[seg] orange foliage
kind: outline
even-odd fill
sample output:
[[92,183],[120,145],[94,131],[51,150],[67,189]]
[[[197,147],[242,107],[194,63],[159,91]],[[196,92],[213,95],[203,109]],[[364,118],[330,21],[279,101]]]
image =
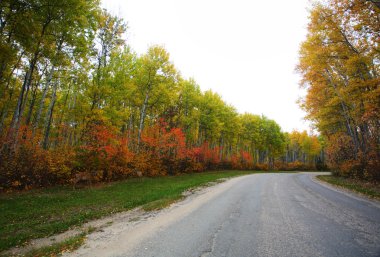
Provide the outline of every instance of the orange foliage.
[[368,142],[368,144],[374,144],[367,148],[370,149],[366,152],[359,150],[357,154],[355,155],[354,145],[350,137],[343,133],[331,135],[329,139],[329,144],[327,148],[327,155],[330,166],[336,174],[343,176],[373,180],[380,181],[380,175],[378,171],[380,170],[380,150],[378,145],[374,142]]
[[315,166],[313,164],[309,164],[298,161],[294,161],[294,162],[287,163],[279,162],[275,162],[275,166],[274,168],[275,170],[284,171],[301,171],[316,170]]
[[239,152],[241,153],[232,155],[230,160],[232,169],[253,169],[254,166],[253,161],[251,154],[245,151],[241,151]]
[[[253,156],[249,152],[241,150],[230,154],[223,153],[223,148],[211,146],[208,142],[204,142],[199,146],[192,147],[186,145],[186,138],[181,128],[170,128],[163,120],[151,127],[146,128],[143,132],[140,145],[138,146],[116,131],[103,120],[91,119],[84,128],[80,145],[75,148],[68,146],[64,147],[52,145],[51,150],[46,150],[41,147],[42,135],[37,131],[34,135],[28,127],[21,128],[18,139],[18,147],[11,151],[3,146],[0,156],[1,165],[0,170],[0,181],[3,186],[0,190],[7,190],[11,188],[24,189],[59,184],[76,183],[80,174],[86,174],[91,178],[91,182],[101,182],[118,180],[133,176],[154,176],[175,175],[180,173],[201,172],[205,170],[220,169],[245,169],[268,170],[268,164],[254,164]],[[276,169],[289,170],[306,168],[299,163],[291,163],[285,167],[276,164]],[[10,145],[3,140],[2,146]]]
[[208,142],[204,142],[200,147],[193,148],[193,150],[195,157],[196,161],[197,161],[204,164],[206,169],[217,169],[220,162],[219,151],[220,153],[220,148],[218,147],[212,148],[210,147]]
[[33,137],[30,127],[22,126],[17,139],[18,143],[17,149],[12,146],[12,142],[8,142],[3,139],[2,144],[3,147],[0,153],[0,181],[1,189],[4,190],[8,188],[27,189],[34,187],[45,187],[51,185],[64,183],[69,179],[71,170],[71,164],[73,156],[73,152],[64,147],[56,148],[53,150],[45,150],[40,146],[41,138],[38,133]]
[[88,123],[86,130],[82,139],[83,143],[77,151],[77,164],[74,170],[77,172],[86,171],[90,172],[97,180],[109,181],[125,177],[132,173],[133,167],[132,162],[134,155],[128,148],[128,143],[126,139],[118,137],[111,127],[106,125],[103,121],[97,120],[93,120]]
[[172,175],[183,172],[199,171],[203,169],[197,164],[200,152],[196,149],[188,149],[186,146],[186,139],[184,134],[180,128],[176,128],[168,129],[166,123],[162,121],[154,127],[146,129],[142,137],[142,144],[138,155],[136,164],[138,169],[148,176],[165,175],[167,174]]

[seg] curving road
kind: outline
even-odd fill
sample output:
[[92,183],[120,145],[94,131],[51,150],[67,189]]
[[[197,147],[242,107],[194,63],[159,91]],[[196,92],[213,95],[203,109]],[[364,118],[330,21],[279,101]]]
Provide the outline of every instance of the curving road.
[[108,237],[109,242],[86,247],[73,255],[80,256],[125,256],[144,257],[209,256],[218,257],[229,256],[237,257],[260,256],[325,256],[332,257],[336,256],[349,257],[380,256],[380,203],[366,200],[338,191],[314,181],[315,174],[296,173],[294,174],[256,174],[233,179],[210,189],[205,193],[187,200],[140,224],[128,231],[122,232],[113,238]]

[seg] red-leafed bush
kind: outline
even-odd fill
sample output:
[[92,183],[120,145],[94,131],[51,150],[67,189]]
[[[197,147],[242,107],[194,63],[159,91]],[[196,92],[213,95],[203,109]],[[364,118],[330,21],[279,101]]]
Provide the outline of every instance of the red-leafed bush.
[[[165,174],[174,175],[183,172],[188,172],[193,168],[198,171],[199,169],[198,165],[194,165],[193,162],[196,162],[196,154],[186,147],[186,139],[184,134],[180,128],[176,128],[168,129],[164,122],[162,122],[151,128],[146,129],[142,136],[142,143],[139,149],[140,160],[138,164],[136,164],[143,173],[150,176],[161,175],[167,175]],[[148,161],[147,165],[143,164]]]
[[256,164],[255,164],[253,169],[255,170],[264,171],[268,171],[269,169],[269,165],[266,163],[258,163]]
[[128,177],[136,174],[133,174],[135,170],[134,160],[135,158],[135,154],[131,151],[129,150],[128,145],[128,140],[124,138],[122,138],[118,140],[118,144],[116,145],[114,155],[110,156],[109,163],[109,169],[108,174],[110,175],[110,179],[115,180],[116,180]]
[[128,139],[119,134],[110,126],[101,120],[91,120],[87,125],[84,133],[81,139],[81,145],[78,146],[76,150],[76,164],[73,170],[73,176],[79,172],[87,172],[91,174],[94,181],[109,181],[123,179],[135,175],[137,158],[136,160],[136,155],[130,148]]
[[204,142],[201,146],[193,149],[193,150],[196,154],[196,161],[197,161],[204,164],[205,168],[209,170],[214,170],[219,168],[219,164],[221,163],[220,154],[220,148],[218,147],[211,148],[208,142]]
[[295,162],[286,163],[282,162],[275,162],[274,167],[275,170],[282,171],[303,171],[316,170],[316,169],[315,165],[311,164],[304,163],[299,161],[295,161]]
[[35,187],[44,187],[52,185],[65,183],[70,177],[72,163],[73,153],[69,148],[59,147],[52,150],[46,150],[41,147],[41,137],[38,132],[33,136],[32,130],[25,126],[20,128],[20,131],[17,137],[17,147],[13,140],[9,141],[3,140],[1,145],[3,146],[0,153],[0,190],[8,190],[12,188],[17,189],[29,189]]
[[[90,173],[95,181],[108,181],[112,180],[114,175],[113,173],[118,164],[117,159],[120,163],[124,153],[121,150],[120,142],[111,127],[106,125],[105,121],[93,119],[89,121],[84,131],[82,138],[82,145],[78,147],[77,154],[75,172],[81,172],[85,171]],[[124,161],[122,161],[121,165],[124,165]]]
[[230,159],[232,169],[249,170],[253,169],[254,165],[253,164],[253,160],[252,155],[245,151],[240,151],[239,153],[235,154],[232,155]]
[[343,133],[339,133],[329,137],[329,143],[326,151],[329,167],[338,175],[348,177],[371,180],[376,181],[380,181],[380,151],[379,146],[376,142],[376,140],[366,142],[366,151],[364,151],[360,148],[356,149],[351,137]]

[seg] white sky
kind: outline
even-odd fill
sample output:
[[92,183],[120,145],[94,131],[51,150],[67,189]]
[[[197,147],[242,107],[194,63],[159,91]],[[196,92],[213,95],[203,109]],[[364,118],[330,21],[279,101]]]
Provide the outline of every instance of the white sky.
[[113,14],[124,18],[127,22],[129,27],[127,37],[128,43],[137,53],[142,54],[153,44],[163,45],[170,54],[171,59],[177,68],[185,78],[194,78],[203,90],[211,89],[221,95],[226,102],[235,106],[240,113],[249,112],[255,114],[263,114],[269,118],[277,121],[285,131],[300,130],[308,129],[308,123],[303,120],[304,114],[295,102],[303,93],[298,85],[299,75],[293,71],[297,62],[299,45],[306,35],[308,0],[286,1],[282,0],[262,1],[243,0],[102,0],[103,5]]

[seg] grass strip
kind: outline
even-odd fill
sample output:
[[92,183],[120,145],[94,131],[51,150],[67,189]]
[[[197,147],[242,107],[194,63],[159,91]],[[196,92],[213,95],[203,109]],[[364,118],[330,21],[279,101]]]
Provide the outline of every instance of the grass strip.
[[79,248],[85,241],[86,235],[86,233],[82,233],[82,234],[72,237],[62,242],[53,244],[53,245],[33,250],[24,255],[26,256],[24,257],[42,257],[49,256],[49,257],[62,255],[65,252],[70,252],[74,250]]
[[380,200],[380,185],[365,181],[354,179],[329,175],[320,175],[316,177],[321,180],[330,184],[350,190],[364,195],[368,197]]
[[142,209],[145,211],[151,211],[158,210],[162,209],[179,200],[184,198],[181,196],[173,196],[173,197],[161,199],[151,202],[148,203],[142,206]]
[[217,172],[207,172],[164,177],[148,178],[139,178],[86,188],[74,190],[70,187],[58,187],[14,193],[0,195],[0,252],[15,246],[24,244],[32,239],[45,237],[62,232],[91,220],[115,213],[128,210],[141,206],[148,211],[162,208],[179,199],[184,191],[222,178],[226,178],[254,173],[246,171],[219,171]]

